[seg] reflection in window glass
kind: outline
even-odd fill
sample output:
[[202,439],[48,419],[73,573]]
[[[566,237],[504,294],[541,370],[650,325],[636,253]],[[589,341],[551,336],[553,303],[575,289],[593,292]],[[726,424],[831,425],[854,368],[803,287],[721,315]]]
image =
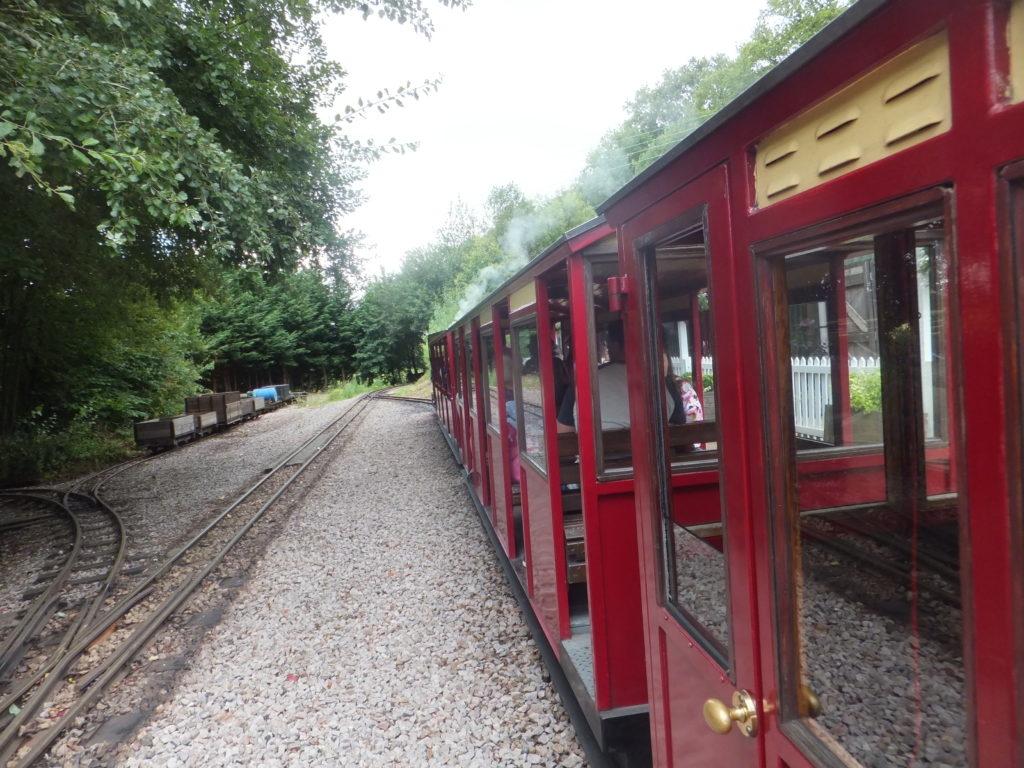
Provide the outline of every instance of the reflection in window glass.
[[481,335],[482,347],[482,372],[484,376],[484,399],[483,403],[485,423],[491,424],[492,415],[499,412],[496,370],[494,342],[493,333],[486,333]]
[[870,766],[967,765],[955,454],[949,438],[950,418],[947,315],[949,293],[943,223],[936,219],[909,229],[846,240],[787,256],[784,262],[792,375],[792,427],[796,448],[795,581],[798,610],[798,690],[790,691],[790,719],[799,715],[840,754]]
[[471,410],[475,410],[476,404],[474,380],[474,361],[472,339],[472,331],[467,331],[465,338],[465,355],[467,375],[467,399]]
[[545,455],[543,409],[543,398],[539,362],[537,329],[536,320],[532,320],[528,323],[513,329],[515,353],[518,357],[519,386],[520,402],[518,403],[520,448],[523,454],[541,469],[545,468]]
[[916,266],[919,325],[923,432],[926,443],[926,479],[928,496],[933,499],[955,490],[955,477],[950,468],[950,392],[948,381],[951,374],[949,350],[948,317],[948,264],[942,252],[942,243],[922,239],[916,249]]
[[[660,362],[658,374],[662,381],[657,409],[664,422],[665,466],[672,469],[662,496],[669,501],[663,512],[663,535],[666,570],[666,600],[686,622],[691,633],[702,639],[723,666],[727,666],[730,639],[728,590],[718,456],[718,437],[714,380],[714,351],[707,256],[702,228],[697,228],[655,247],[650,272],[659,338],[656,355]],[[673,482],[672,478],[683,474],[697,473],[684,482]]]

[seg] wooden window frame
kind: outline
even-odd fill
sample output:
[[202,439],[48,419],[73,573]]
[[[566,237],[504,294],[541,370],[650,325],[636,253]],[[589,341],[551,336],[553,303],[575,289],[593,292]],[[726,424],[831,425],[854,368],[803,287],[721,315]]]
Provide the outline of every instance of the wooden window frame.
[[[787,316],[788,306],[783,269],[785,255],[819,246],[823,241],[899,232],[931,217],[944,220],[944,238],[948,256],[950,327],[958,329],[954,190],[950,187],[936,187],[857,211],[753,244],[750,249],[753,272],[759,295],[773,297],[757,315],[761,345],[761,370],[776,374],[762,377],[761,402],[782,404],[781,409],[764,408],[764,466],[771,468],[766,477],[771,548],[775,562],[771,590],[775,662],[779,677],[778,688],[780,730],[815,763],[830,768],[843,768],[846,764],[805,723],[798,713],[800,612],[796,609],[796,584],[792,535],[798,456],[790,424],[792,412],[791,372],[788,355],[779,357],[779,349],[789,349]],[[962,568],[960,582],[964,628],[963,651],[966,680],[973,678],[970,666],[973,627],[968,568]],[[962,533],[967,521],[966,485],[958,478],[957,516],[962,563],[971,563],[969,539]],[[963,375],[960,338],[953,332],[948,340],[956,380],[946,384],[953,389],[956,412],[962,412],[959,382]],[[950,425],[950,441],[957,444],[961,453],[965,444],[962,420],[956,418]],[[886,479],[889,483],[890,449],[886,440]],[[969,717],[971,692],[968,684],[965,705]],[[838,455],[854,455],[855,450]]]

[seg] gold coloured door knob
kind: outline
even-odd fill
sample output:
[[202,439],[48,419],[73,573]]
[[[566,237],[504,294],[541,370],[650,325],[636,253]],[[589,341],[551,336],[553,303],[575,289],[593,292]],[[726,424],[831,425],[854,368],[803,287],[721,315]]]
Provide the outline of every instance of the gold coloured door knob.
[[740,731],[747,737],[753,737],[757,735],[759,727],[755,702],[752,696],[745,689],[733,693],[731,708],[722,701],[713,698],[706,701],[703,707],[703,713],[705,721],[714,732],[723,735],[727,734],[731,731],[734,722],[740,727]]
[[822,706],[819,698],[815,692],[806,684],[800,685],[800,698],[801,714],[810,718],[818,718],[822,713]]

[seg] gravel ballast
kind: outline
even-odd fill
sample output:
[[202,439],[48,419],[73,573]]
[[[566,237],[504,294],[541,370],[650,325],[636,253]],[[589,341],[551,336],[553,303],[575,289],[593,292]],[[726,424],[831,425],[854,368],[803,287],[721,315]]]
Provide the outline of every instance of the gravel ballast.
[[112,764],[123,766],[322,766],[458,765],[463,766],[584,765],[584,758],[572,728],[553,689],[429,408],[413,404],[378,400],[291,517],[248,580],[222,622],[214,628],[180,680],[172,698],[160,706],[146,726],[118,748]]

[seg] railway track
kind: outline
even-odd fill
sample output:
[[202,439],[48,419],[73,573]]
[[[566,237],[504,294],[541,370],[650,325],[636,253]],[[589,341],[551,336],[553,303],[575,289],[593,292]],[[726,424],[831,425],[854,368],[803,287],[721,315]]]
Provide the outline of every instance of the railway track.
[[959,611],[962,599],[955,587],[960,579],[957,570],[947,562],[925,551],[913,548],[895,532],[887,534],[851,519],[831,519],[824,521],[804,521],[799,534],[805,539],[845,560],[850,568],[863,567],[870,573],[886,579],[893,585],[902,589],[909,589],[911,585],[923,595]]
[[[2,638],[0,656],[0,767],[27,768],[44,754],[67,727],[99,701],[105,691],[132,671],[137,656],[229,553],[299,479],[313,463],[380,395],[370,394],[356,399],[342,414],[301,445],[280,458],[274,467],[215,515],[182,546],[155,561],[144,552],[131,553],[127,544],[131,513],[117,514],[102,501],[101,486],[115,475],[151,457],[132,460],[82,479],[69,491],[38,489],[4,492],[0,497],[20,509],[3,523],[11,531],[37,530],[37,539],[49,538],[56,553],[42,560],[47,567],[32,579],[39,582],[18,620]],[[40,712],[58,709],[50,727],[40,725]]]
[[433,402],[429,399],[394,395],[388,394],[388,390],[382,390],[374,394],[375,399],[394,400],[407,402],[430,406],[433,407]]

